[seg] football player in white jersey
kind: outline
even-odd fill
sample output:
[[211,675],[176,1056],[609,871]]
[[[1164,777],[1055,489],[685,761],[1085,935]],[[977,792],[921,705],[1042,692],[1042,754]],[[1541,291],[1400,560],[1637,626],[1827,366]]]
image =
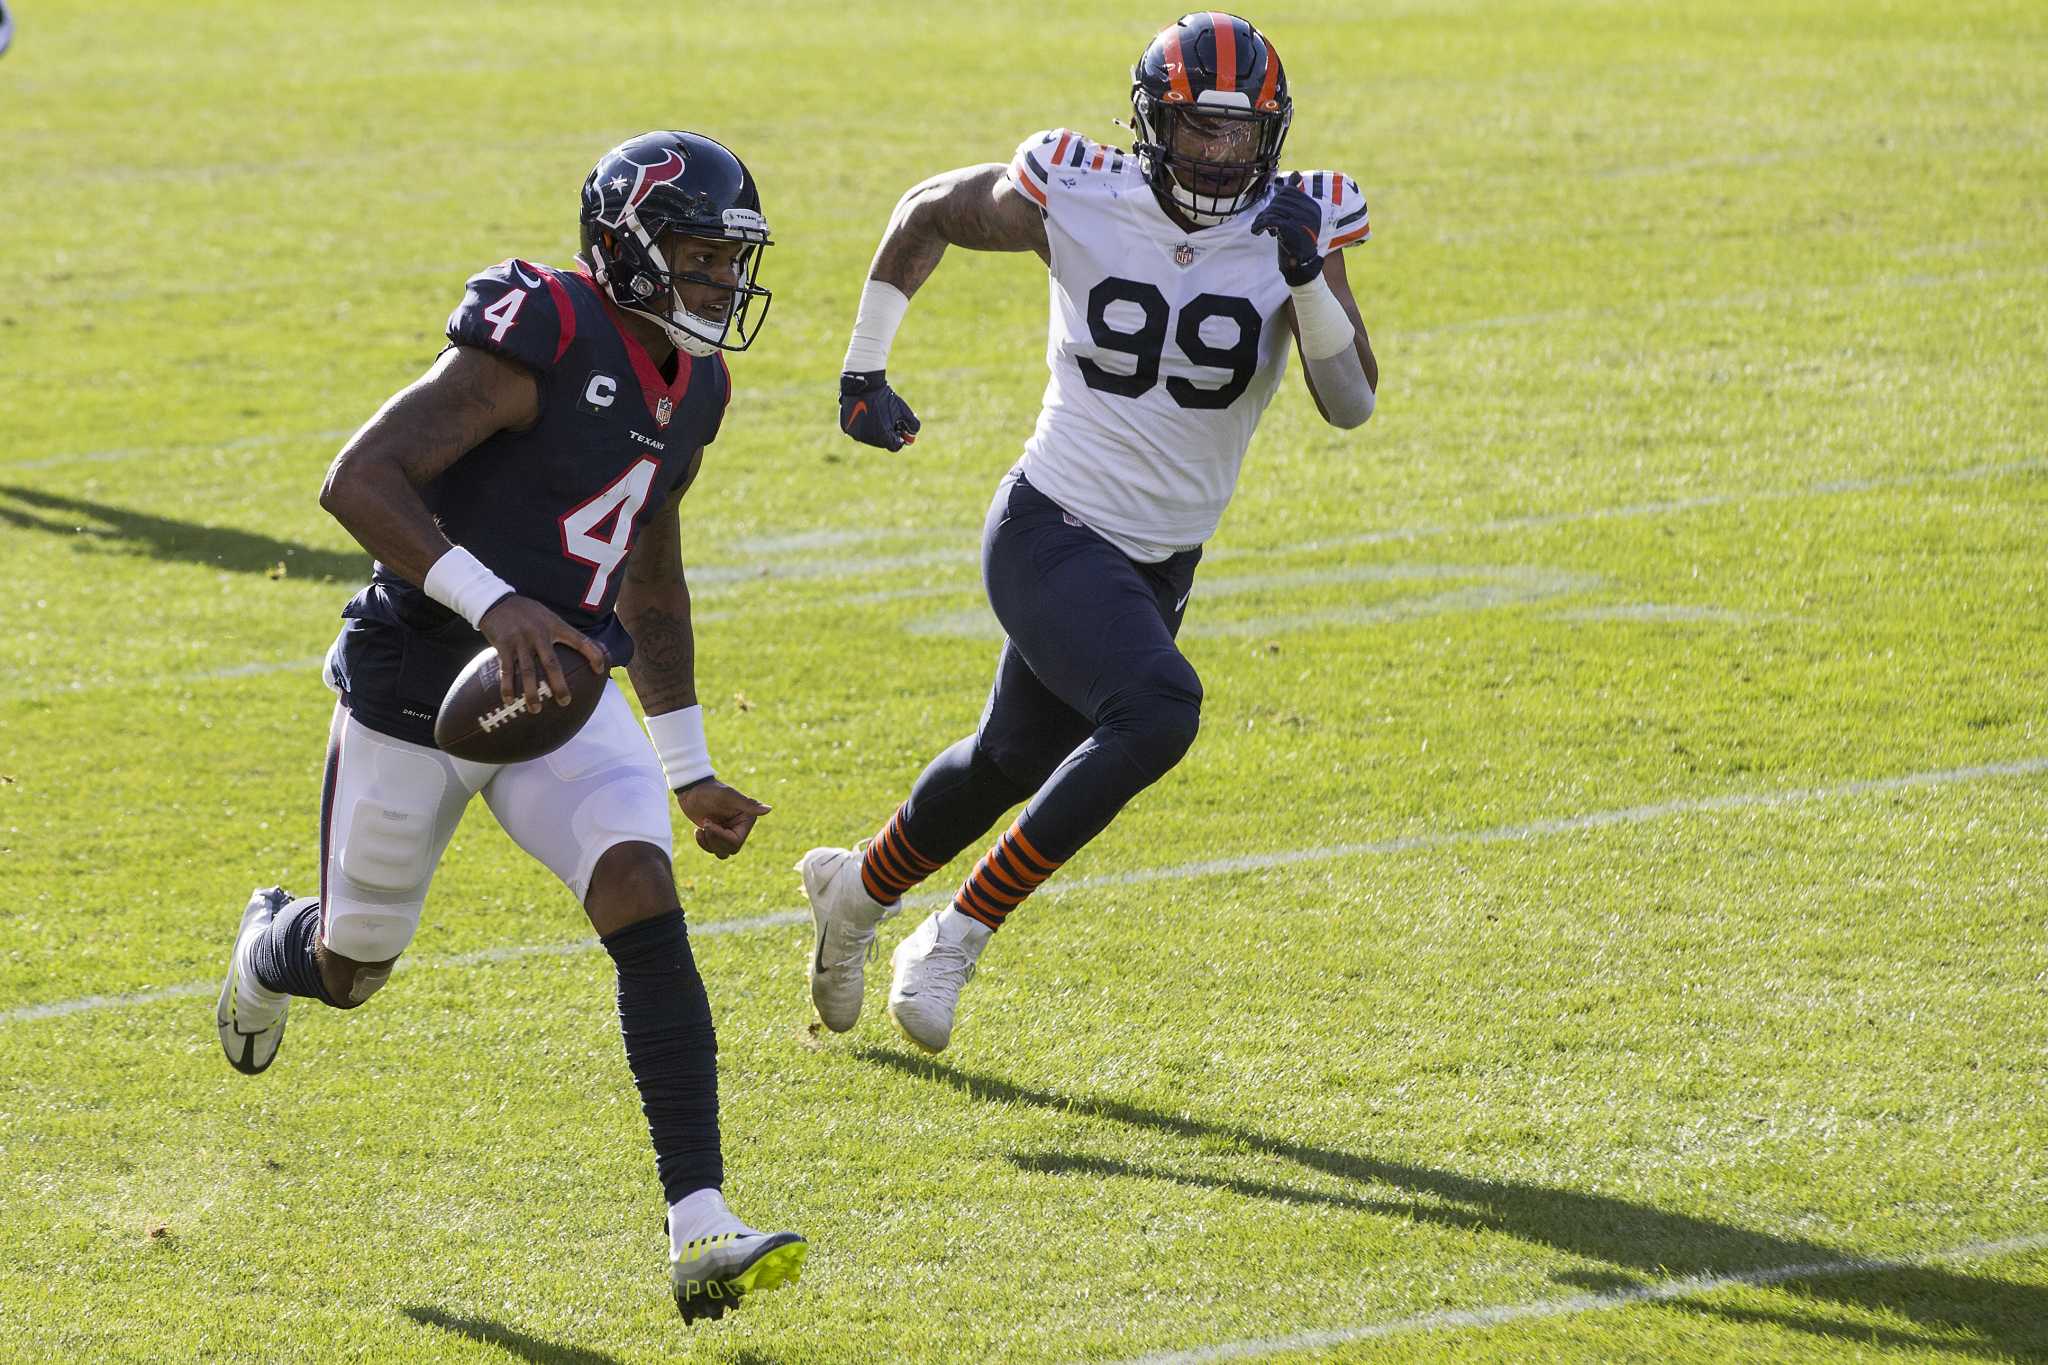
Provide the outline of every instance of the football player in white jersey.
[[1198,729],[1202,684],[1175,642],[1203,544],[1217,528],[1257,421],[1281,382],[1291,338],[1319,413],[1335,427],[1359,427],[1372,413],[1379,373],[1339,252],[1370,237],[1366,203],[1355,181],[1332,171],[1284,174],[1277,167],[1293,108],[1274,46],[1244,19],[1209,11],[1185,16],[1153,39],[1133,71],[1134,144],[1129,154],[1059,129],[1028,137],[1010,162],[959,168],[915,186],[898,203],[870,269],[841,378],[841,427],[857,440],[893,451],[914,440],[920,423],[885,377],[888,350],[911,300],[948,248],[1035,252],[1048,264],[1051,303],[1044,404],[1021,460],[1000,483],[983,532],[983,581],[1006,638],[979,729],[934,758],[882,830],[853,849],[813,848],[798,865],[816,928],[809,970],[814,1006],[828,1028],[851,1029],[862,1007],[864,961],[880,922],[896,913],[905,892],[979,839],[1016,804],[1027,803],[952,898],[897,947],[888,1012],[915,1044],[935,1053],[949,1043],[960,990],[1007,914],[1185,754]]

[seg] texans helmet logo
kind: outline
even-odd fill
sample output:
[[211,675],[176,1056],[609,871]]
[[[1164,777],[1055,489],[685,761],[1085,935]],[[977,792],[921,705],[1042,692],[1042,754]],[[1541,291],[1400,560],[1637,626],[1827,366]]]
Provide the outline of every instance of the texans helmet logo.
[[624,227],[635,219],[639,208],[658,187],[682,179],[686,166],[684,157],[673,149],[662,149],[660,159],[650,164],[637,162],[624,153],[608,157],[593,178],[593,185],[598,198],[598,206],[592,214],[596,221],[615,228]]
[[683,174],[686,164],[679,154],[671,149],[665,151],[663,161],[654,165],[640,168],[638,179],[624,207],[628,210],[635,209],[657,185],[675,180]]

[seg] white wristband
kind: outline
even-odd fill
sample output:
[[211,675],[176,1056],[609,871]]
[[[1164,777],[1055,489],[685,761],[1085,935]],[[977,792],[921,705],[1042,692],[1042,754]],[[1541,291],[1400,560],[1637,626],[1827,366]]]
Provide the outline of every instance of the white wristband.
[[421,586],[428,596],[459,614],[473,627],[478,627],[482,617],[494,604],[517,591],[462,546],[454,546],[435,561]]
[[693,705],[674,711],[646,715],[646,728],[662,764],[671,789],[679,789],[710,777],[713,771],[708,752],[701,705]]
[[1307,284],[1289,288],[1293,302],[1301,352],[1305,360],[1326,359],[1353,345],[1356,333],[1353,323],[1323,276],[1318,275]]
[[907,312],[910,298],[894,285],[871,278],[866,282],[861,295],[853,331],[842,369],[848,372],[866,372],[885,369],[893,340]]

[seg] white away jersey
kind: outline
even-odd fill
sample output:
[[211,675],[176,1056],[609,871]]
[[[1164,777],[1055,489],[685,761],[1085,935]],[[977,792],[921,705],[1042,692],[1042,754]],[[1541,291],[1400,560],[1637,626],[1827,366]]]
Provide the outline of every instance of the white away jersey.
[[[1232,495],[1250,438],[1284,371],[1292,336],[1284,312],[1290,293],[1277,268],[1275,239],[1250,232],[1260,205],[1193,234],[1175,225],[1158,204],[1134,156],[1090,142],[1067,129],[1027,138],[1008,167],[1008,179],[1045,212],[1050,257],[1049,383],[1021,465],[1033,485],[1135,559],[1153,562],[1209,539]],[[1370,238],[1366,205],[1355,181],[1334,172],[1306,172],[1302,184],[1323,210],[1319,247],[1326,253]]]

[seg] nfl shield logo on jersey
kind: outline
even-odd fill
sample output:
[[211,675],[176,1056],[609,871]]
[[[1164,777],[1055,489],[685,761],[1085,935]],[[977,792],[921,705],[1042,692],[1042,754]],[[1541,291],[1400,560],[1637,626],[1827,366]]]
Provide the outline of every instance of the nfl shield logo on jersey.
[[1191,244],[1181,243],[1174,250],[1173,257],[1175,265],[1183,269],[1191,266],[1195,259],[1195,251]]
[[655,412],[655,419],[658,427],[665,428],[670,422],[674,408],[674,404],[671,398],[665,395],[657,401]]

